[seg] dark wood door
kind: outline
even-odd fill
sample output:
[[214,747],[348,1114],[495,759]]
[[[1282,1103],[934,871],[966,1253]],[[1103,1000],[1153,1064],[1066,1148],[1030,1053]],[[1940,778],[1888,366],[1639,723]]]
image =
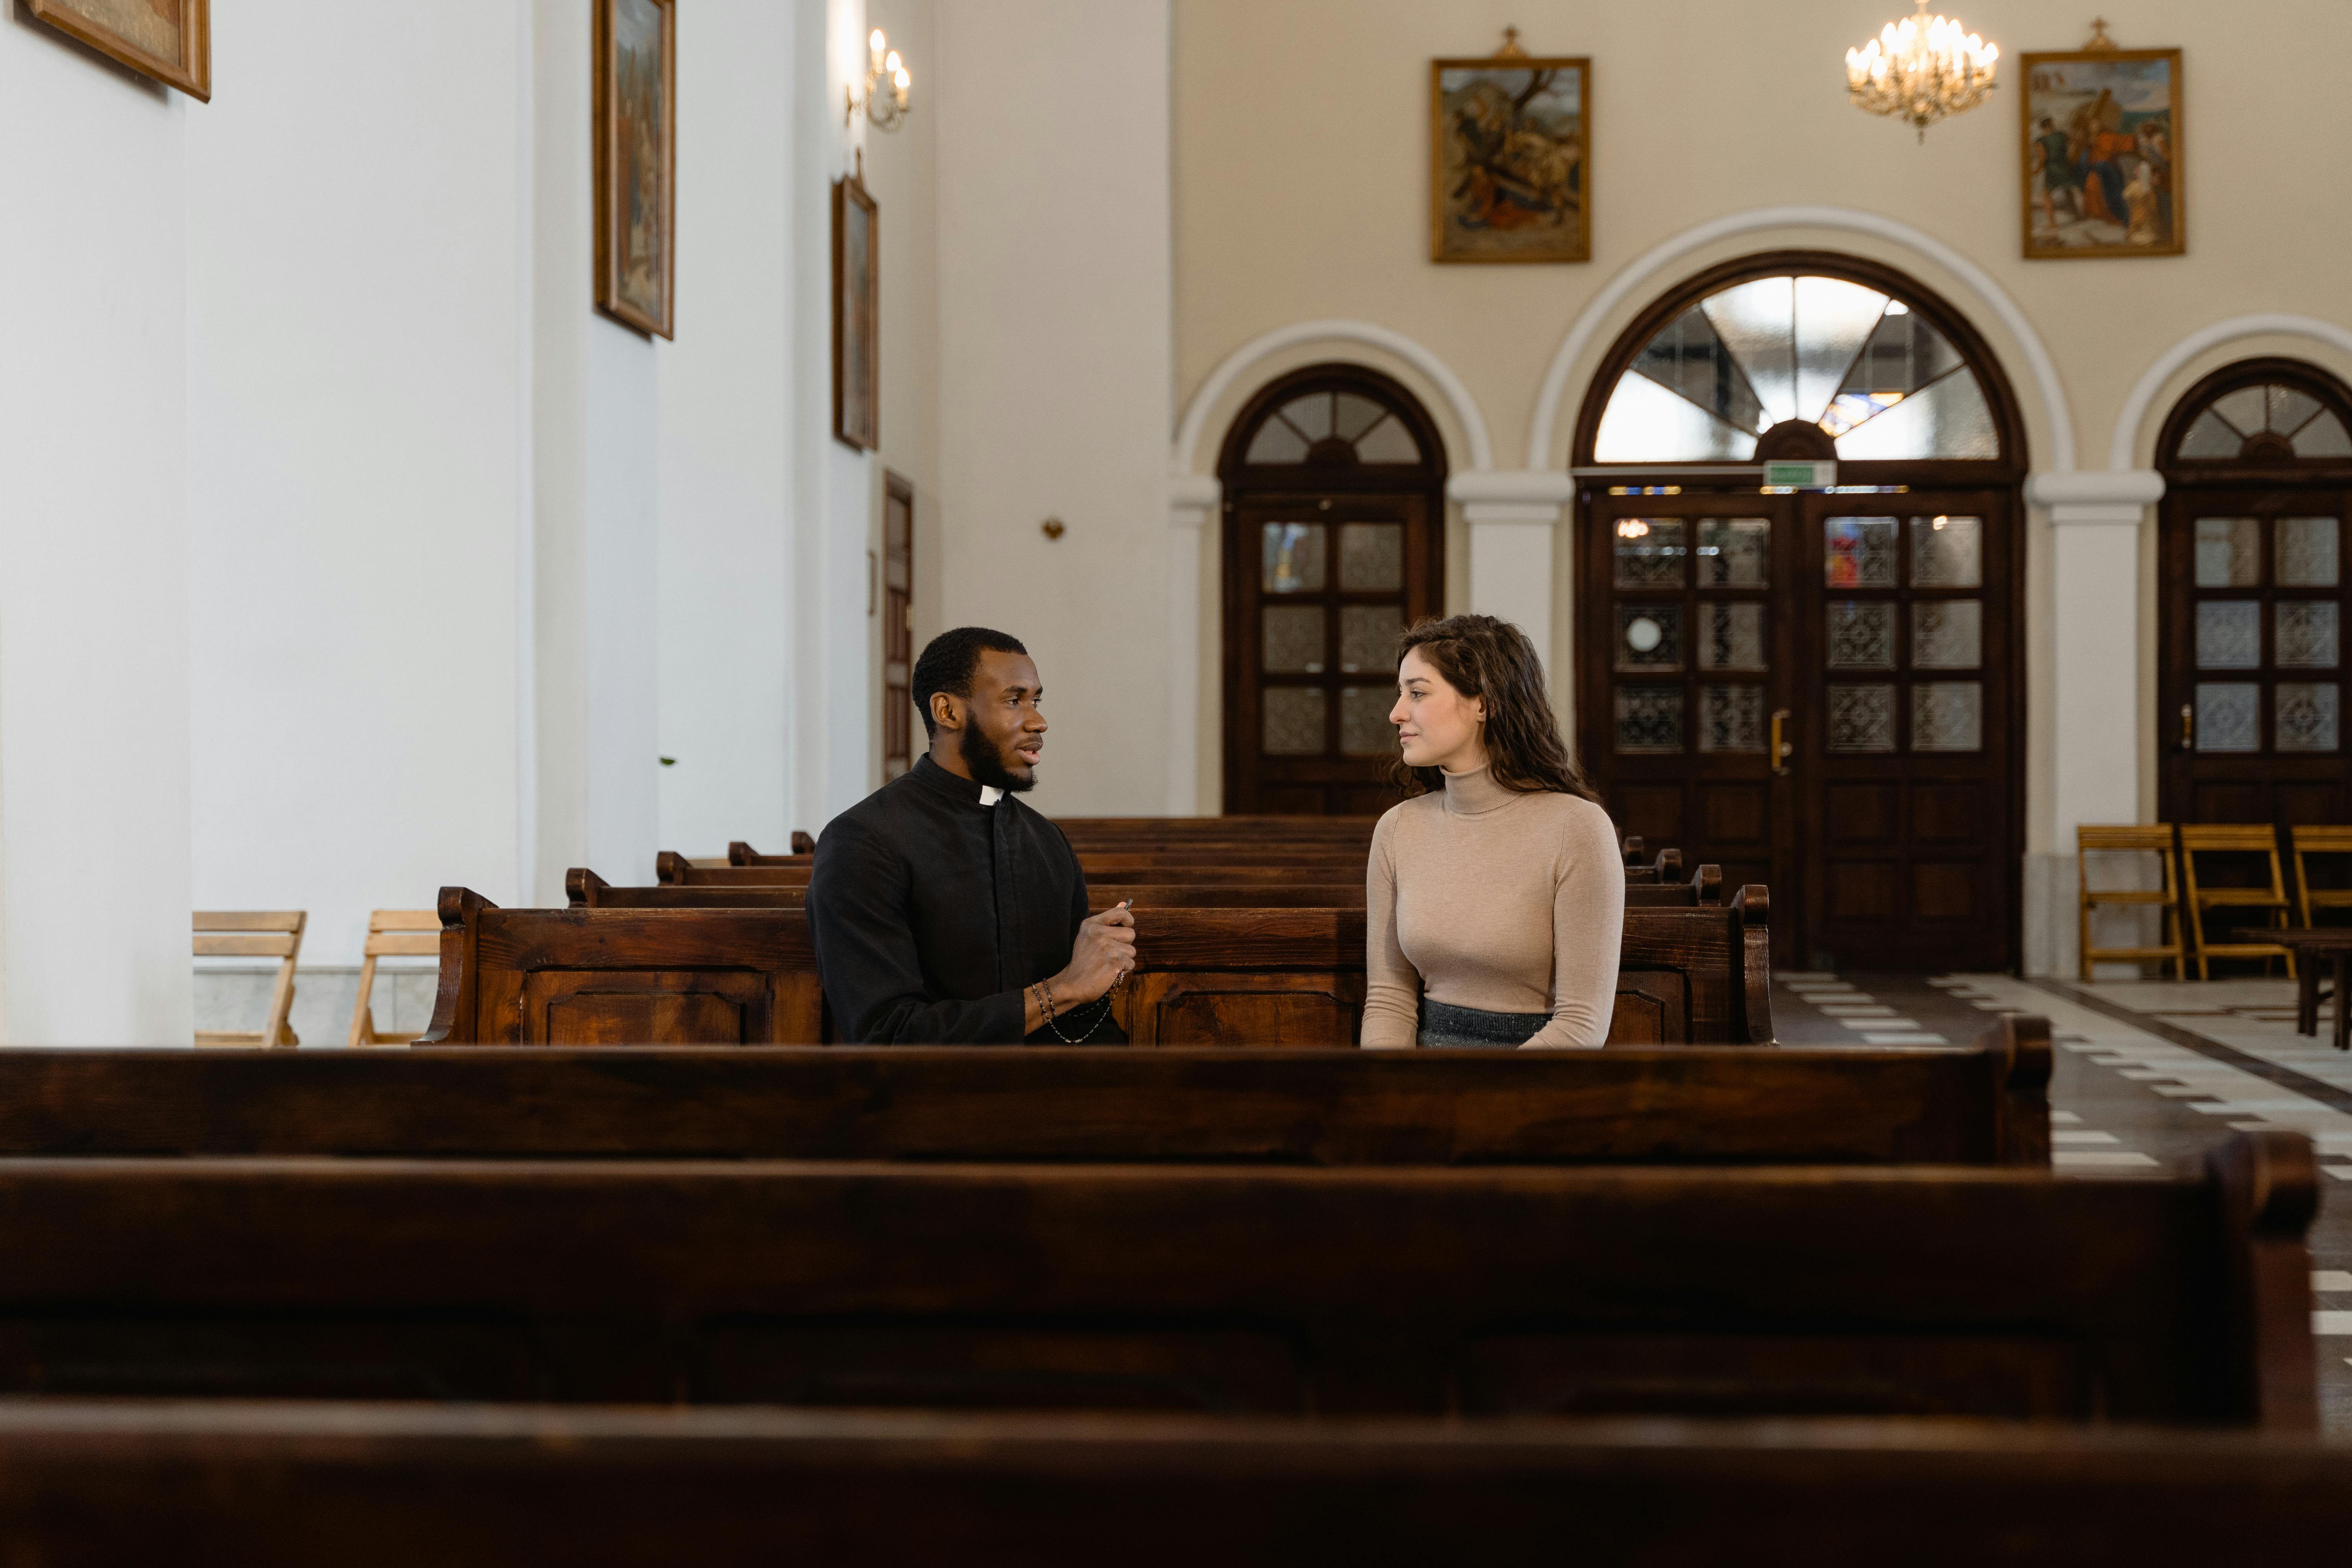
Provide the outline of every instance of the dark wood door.
[[2312,825],[2352,823],[2352,791],[2342,744],[2341,632],[2352,605],[2344,567],[2348,491],[2329,484],[2189,483],[2178,484],[2164,501],[2159,542],[2159,673],[2157,735],[2162,759],[2159,809],[2166,820],[2206,823]]
[[887,783],[911,767],[911,665],[914,658],[911,635],[913,486],[896,472],[885,472],[884,546],[880,613],[883,664],[882,776]]
[[1412,622],[1437,612],[1437,542],[1430,501],[1418,494],[1249,496],[1227,507],[1225,517],[1226,811],[1237,814],[1373,814],[1398,798],[1389,775],[1397,743],[1387,716],[1395,701],[1394,651],[1399,634]]

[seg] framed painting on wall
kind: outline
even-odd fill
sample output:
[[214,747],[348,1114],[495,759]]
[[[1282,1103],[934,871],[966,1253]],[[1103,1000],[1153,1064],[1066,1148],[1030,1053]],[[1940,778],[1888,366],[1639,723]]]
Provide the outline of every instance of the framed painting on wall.
[[1435,59],[1431,67],[1431,178],[1432,260],[1441,263],[1572,262],[1590,259],[1591,68],[1589,58],[1529,58],[1512,41],[1501,54],[1485,58]]
[[833,186],[833,233],[832,237],[834,431],[838,440],[867,451],[878,447],[878,264],[877,205],[862,184],[862,155],[858,171]]
[[2182,255],[2185,249],[2185,214],[2181,156],[2182,53],[2179,49],[2124,50],[2105,44],[2103,32],[2083,51],[2023,54],[2021,59],[2021,166],[2023,174],[2023,255],[2028,258]]
[[31,15],[121,64],[206,102],[210,97],[209,0],[26,0]]
[[596,306],[604,313],[646,334],[675,338],[676,0],[597,0],[593,123]]

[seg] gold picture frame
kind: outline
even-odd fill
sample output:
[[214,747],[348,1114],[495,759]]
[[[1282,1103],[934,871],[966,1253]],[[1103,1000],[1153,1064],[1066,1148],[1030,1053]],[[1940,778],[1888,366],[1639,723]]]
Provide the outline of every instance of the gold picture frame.
[[1441,264],[1580,262],[1591,259],[1591,63],[1589,57],[1529,57],[1513,42],[1501,54],[1479,58],[1437,58],[1431,62],[1431,259]]
[[862,153],[856,172],[833,185],[832,237],[832,323],[834,434],[838,440],[861,450],[878,450],[878,205],[862,183]]
[[30,15],[122,65],[205,102],[211,97],[210,0],[26,0]]
[[2096,47],[2074,51],[2024,54],[2019,58],[2022,255],[2029,259],[2178,256],[2185,253],[2182,50]]
[[593,112],[595,304],[602,312],[643,333],[674,340],[676,237],[676,0],[596,0]]

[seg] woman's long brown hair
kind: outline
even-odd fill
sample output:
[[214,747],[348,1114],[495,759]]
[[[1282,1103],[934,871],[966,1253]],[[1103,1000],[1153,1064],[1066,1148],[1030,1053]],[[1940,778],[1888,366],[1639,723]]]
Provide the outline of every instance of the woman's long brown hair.
[[[1485,699],[1486,715],[1483,739],[1494,780],[1519,793],[1562,793],[1599,803],[1597,794],[1587,782],[1563,742],[1548,699],[1542,668],[1531,641],[1518,626],[1489,616],[1466,615],[1421,622],[1401,635],[1397,660],[1415,651],[1463,696]],[[1395,783],[1408,797],[1443,789],[1443,773],[1437,767],[1407,767],[1400,755],[1391,771]]]

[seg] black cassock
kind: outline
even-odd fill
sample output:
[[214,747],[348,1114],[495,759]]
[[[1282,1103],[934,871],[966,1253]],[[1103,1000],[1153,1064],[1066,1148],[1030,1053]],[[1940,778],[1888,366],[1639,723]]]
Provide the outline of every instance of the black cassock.
[[[910,770],[827,825],[818,847],[806,901],[822,980],[837,1040],[861,1044],[1023,1044],[1024,989],[1067,966],[1077,928],[1087,916],[1087,885],[1076,857],[1059,827],[1008,793],[984,807],[978,784],[941,769],[925,755]],[[1105,1009],[1088,1002],[1059,1018],[1061,1032],[1076,1041]],[[1115,1021],[1104,1015],[1087,1043],[1117,1044],[1126,1040]],[[1030,1044],[1061,1044],[1050,1025],[1027,1038]]]

